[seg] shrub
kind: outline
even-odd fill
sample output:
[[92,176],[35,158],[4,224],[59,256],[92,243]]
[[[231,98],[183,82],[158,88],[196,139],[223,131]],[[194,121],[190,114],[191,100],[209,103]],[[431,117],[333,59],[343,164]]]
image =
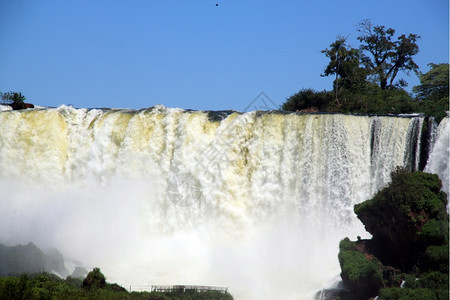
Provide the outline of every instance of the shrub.
[[303,89],[295,94],[288,97],[285,103],[281,105],[282,110],[291,111],[295,111],[300,110],[311,107],[316,107],[320,110],[324,109],[333,99],[332,93],[324,91],[319,92],[312,89]]
[[351,240],[347,237],[340,241],[339,248],[341,251],[346,250],[355,250],[355,242],[349,241]]
[[99,268],[94,268],[93,271],[89,272],[87,276],[84,280],[82,286],[86,289],[91,289],[102,288],[106,287],[106,281],[105,277],[101,272]]
[[438,245],[448,243],[448,222],[445,220],[440,220],[432,219],[426,222],[419,233],[421,239],[425,244],[432,245]]
[[421,300],[430,299],[448,300],[448,296],[445,298],[440,298],[439,294],[440,295],[445,294],[440,291],[430,289],[418,288],[420,289],[398,288],[385,288],[380,290],[379,300]]
[[448,274],[446,274],[439,272],[429,272],[431,273],[424,274],[419,278],[418,285],[423,288],[436,289],[447,289],[448,291],[449,285],[449,278]]

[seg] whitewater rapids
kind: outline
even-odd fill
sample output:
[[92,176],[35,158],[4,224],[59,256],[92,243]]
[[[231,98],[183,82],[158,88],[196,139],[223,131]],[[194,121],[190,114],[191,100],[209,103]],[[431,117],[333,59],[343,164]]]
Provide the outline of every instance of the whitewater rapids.
[[[236,299],[312,299],[317,291],[332,284],[340,274],[337,257],[339,241],[344,237],[369,236],[353,214],[353,205],[369,198],[390,181],[390,172],[398,166],[414,169],[419,165],[422,116],[363,116],[336,114],[285,114],[277,112],[251,112],[247,113],[187,111],[159,106],[144,110],[82,109],[62,106],[55,108],[0,112],[0,242],[8,245],[34,243],[42,248],[57,247],[65,256],[80,260],[87,268],[100,267],[109,282],[117,282],[127,288],[157,284],[189,284],[227,286]],[[442,140],[438,138],[433,148],[449,152]],[[447,164],[440,172],[448,174]]]

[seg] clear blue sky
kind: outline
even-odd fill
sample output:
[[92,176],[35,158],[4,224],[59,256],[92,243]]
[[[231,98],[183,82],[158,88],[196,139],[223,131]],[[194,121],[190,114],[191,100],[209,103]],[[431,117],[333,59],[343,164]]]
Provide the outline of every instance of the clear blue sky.
[[[29,102],[44,106],[58,106],[62,104],[71,104],[76,107],[102,107],[139,108],[162,104],[168,107],[179,107],[188,109],[215,110],[230,109],[243,111],[260,92],[264,92],[277,105],[302,88],[331,89],[333,79],[319,76],[329,61],[321,52],[334,41],[337,35],[348,36],[351,45],[357,48],[357,23],[364,19],[371,19],[372,24],[395,28],[397,34],[415,33],[423,37],[419,41],[420,53],[414,58],[423,73],[428,70],[427,63],[449,62],[449,4],[448,0],[368,1],[355,0],[325,1],[288,0],[284,1],[199,0],[0,0],[0,91],[21,91]],[[413,74],[403,77],[409,84],[409,89],[420,82]]]

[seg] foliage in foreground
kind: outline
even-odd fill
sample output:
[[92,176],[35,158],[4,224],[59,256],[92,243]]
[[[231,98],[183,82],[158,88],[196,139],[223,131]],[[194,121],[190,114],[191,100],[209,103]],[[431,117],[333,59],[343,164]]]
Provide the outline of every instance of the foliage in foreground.
[[5,300],[15,300],[19,299],[34,300],[124,300],[211,300],[231,300],[234,298],[230,295],[212,291],[208,292],[198,292],[192,291],[184,293],[170,292],[163,293],[157,292],[129,292],[116,284],[107,283],[104,276],[98,268],[94,268],[85,279],[68,277],[64,280],[52,274],[46,273],[4,277],[0,277],[0,299]]

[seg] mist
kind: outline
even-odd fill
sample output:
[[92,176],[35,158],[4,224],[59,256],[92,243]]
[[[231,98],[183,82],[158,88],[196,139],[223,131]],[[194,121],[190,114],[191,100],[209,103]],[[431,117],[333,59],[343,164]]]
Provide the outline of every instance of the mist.
[[411,130],[422,123],[422,118],[375,117],[342,115],[316,115],[235,113],[217,121],[211,121],[206,113],[159,107],[143,111],[99,110],[78,110],[66,107],[20,113],[0,112],[0,124],[9,130],[0,130],[0,243],[9,245],[33,243],[42,248],[57,248],[66,258],[68,268],[75,268],[75,260],[87,269],[99,267],[110,282],[116,282],[128,289],[168,284],[225,286],[236,299],[312,299],[316,292],[339,282],[338,244],[342,238],[370,237],[353,213],[353,205],[369,198],[377,189],[388,182],[390,172],[397,166],[418,164],[408,152],[411,144],[420,142],[420,130]]

